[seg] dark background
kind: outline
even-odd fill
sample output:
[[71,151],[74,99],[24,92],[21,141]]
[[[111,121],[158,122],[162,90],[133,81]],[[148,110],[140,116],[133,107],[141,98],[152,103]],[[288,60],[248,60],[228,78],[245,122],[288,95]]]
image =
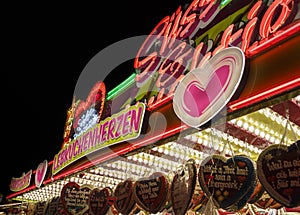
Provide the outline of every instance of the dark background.
[[[113,1],[103,2],[73,1],[62,3],[40,1],[35,3],[31,2],[15,2],[2,8],[5,12],[4,24],[1,28],[2,35],[1,102],[2,127],[4,131],[1,136],[1,155],[0,192],[5,196],[10,193],[9,188],[11,177],[21,177],[22,173],[27,173],[30,169],[35,170],[44,159],[51,161],[61,148],[67,109],[70,107],[76,82],[81,72],[90,59],[104,48],[120,40],[131,37],[149,34],[162,18],[174,12],[178,6],[191,1],[167,0],[135,1]],[[123,76],[116,75],[108,82],[111,88],[121,81],[135,70],[122,71]]]

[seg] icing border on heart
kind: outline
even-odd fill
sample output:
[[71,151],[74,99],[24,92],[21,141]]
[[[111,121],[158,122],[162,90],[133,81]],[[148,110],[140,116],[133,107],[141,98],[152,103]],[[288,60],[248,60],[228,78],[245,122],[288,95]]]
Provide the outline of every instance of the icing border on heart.
[[167,178],[164,174],[159,172],[154,172],[151,176],[143,178],[138,179],[134,184],[133,190],[134,198],[137,204],[141,209],[151,213],[155,214],[159,212],[164,208],[169,196],[169,183]]
[[300,173],[300,140],[288,146],[280,144],[271,145],[264,149],[260,154],[257,160],[257,175],[264,188],[268,192],[270,196],[278,202],[287,207],[294,207],[300,205],[300,183],[299,179]]
[[100,189],[99,188],[95,188],[90,192],[88,202],[89,209],[89,213],[92,215],[105,215],[108,211],[110,207],[109,201],[112,195],[112,191],[111,188],[107,187]]
[[43,162],[39,164],[36,170],[35,175],[35,183],[36,187],[38,187],[39,188],[42,184],[46,174],[48,165],[48,161],[46,160],[43,161]]
[[[68,203],[65,196],[66,194],[70,194],[73,189],[80,190],[87,190],[85,191],[89,192],[84,194],[89,194],[93,188],[91,185],[85,184],[81,185],[81,186],[75,182],[68,182],[68,183],[64,185],[61,191],[61,200],[64,210],[70,215],[82,215],[87,211],[89,210],[88,201],[89,200],[85,198],[85,202],[83,202],[79,203],[84,205],[85,206],[81,208],[80,209],[78,205],[73,206],[73,207],[69,208]],[[72,201],[74,201],[74,197],[72,195]],[[77,204],[77,200],[75,198],[75,204]],[[66,191],[69,189],[71,189],[71,191]],[[81,196],[79,195],[78,195],[79,197]],[[74,207],[74,209],[72,208]],[[82,196],[81,197],[82,199]]]
[[209,60],[203,67],[194,69],[188,73],[176,88],[173,99],[173,108],[175,113],[183,122],[192,127],[198,127],[204,124],[213,118],[231,99],[238,87],[243,75],[245,64],[245,57],[243,51],[237,47],[230,47],[220,51]]
[[134,183],[132,179],[129,178],[117,184],[117,185],[114,191],[114,195],[115,199],[114,206],[117,211],[121,213],[126,215],[130,213],[134,207],[135,203],[135,201],[133,197],[133,189]]
[[[214,203],[217,208],[221,208],[225,209],[229,208],[240,201],[245,201],[244,197],[249,194],[254,186],[256,179],[256,172],[254,167],[254,163],[249,157],[236,155],[230,158],[225,157],[220,155],[215,154],[210,156],[209,156],[202,161],[199,168],[198,177],[199,183],[202,189],[208,197],[212,197]],[[223,164],[228,166],[226,167],[223,168]],[[215,187],[219,189],[215,191]]]

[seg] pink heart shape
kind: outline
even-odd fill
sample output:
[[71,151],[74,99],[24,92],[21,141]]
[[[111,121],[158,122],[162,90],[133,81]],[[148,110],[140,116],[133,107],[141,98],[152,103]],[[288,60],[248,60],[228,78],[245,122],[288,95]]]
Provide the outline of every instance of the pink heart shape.
[[[206,109],[214,100],[218,99],[227,88],[226,80],[228,80],[230,73],[230,68],[227,64],[216,69],[207,80],[203,80],[205,81],[204,85],[200,82],[196,80],[190,82],[186,89],[184,93],[184,101],[187,105],[183,108],[192,116],[197,117],[201,116]],[[197,102],[197,100],[201,100],[201,102]]]
[[47,170],[48,163],[47,160],[44,160],[43,162],[39,164],[36,170],[35,177],[35,183],[37,187],[40,187],[43,181],[46,174]]
[[179,84],[176,88],[173,99],[173,108],[176,115],[186,124],[192,127],[198,127],[204,124],[210,120],[224,108],[234,94],[242,78],[245,62],[245,57],[243,51],[236,47],[230,47],[219,52],[209,60],[200,68],[196,68],[189,72]]
[[99,103],[99,107],[97,107],[98,115],[100,117],[101,117],[103,110],[105,101],[106,93],[106,87],[104,82],[100,81],[96,83],[91,90],[85,101],[84,100],[80,100],[75,110],[74,117],[74,127],[77,127],[78,120],[79,120],[83,113],[87,111],[90,107],[95,106]]
[[295,207],[300,205],[300,199],[299,172],[300,162],[299,158],[300,152],[300,140],[299,140],[289,146],[276,144],[269,146],[262,151],[259,156],[257,160],[257,174],[258,178],[263,186],[270,196],[278,202],[287,207]]

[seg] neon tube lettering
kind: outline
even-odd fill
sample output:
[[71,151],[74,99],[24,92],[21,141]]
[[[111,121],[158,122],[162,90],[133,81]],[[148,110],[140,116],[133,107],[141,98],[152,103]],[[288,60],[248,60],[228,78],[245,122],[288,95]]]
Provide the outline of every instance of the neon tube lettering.
[[188,62],[191,58],[192,48],[188,46],[187,47],[187,43],[183,42],[177,46],[162,63],[158,71],[159,72],[159,76],[156,83],[156,86],[161,87],[166,87],[170,85],[172,83],[186,70],[188,66]]
[[[291,7],[295,6],[294,5],[294,1],[292,0],[275,0],[269,7],[266,12],[262,19],[262,25],[260,26],[260,30],[259,32],[263,40],[264,39],[268,37],[270,33],[274,33],[276,31],[284,24],[291,12],[290,6]],[[275,14],[278,8],[280,9],[280,14],[275,21],[272,24],[272,20],[275,16]]]

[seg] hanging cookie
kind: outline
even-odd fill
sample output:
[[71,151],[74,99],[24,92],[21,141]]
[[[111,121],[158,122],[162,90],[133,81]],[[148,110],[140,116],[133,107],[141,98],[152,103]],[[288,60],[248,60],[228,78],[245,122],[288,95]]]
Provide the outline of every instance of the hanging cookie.
[[164,174],[159,172],[156,172],[149,176],[150,177],[141,178],[134,183],[133,194],[134,194],[134,198],[138,206],[143,210],[147,212],[154,213],[154,214],[159,212],[163,210],[164,209],[168,199],[169,195],[169,183],[167,178]]
[[193,192],[194,192],[196,181],[196,175],[197,177],[196,170],[195,161],[191,159],[185,163],[177,169],[173,178],[171,185],[170,193],[171,197],[172,208],[175,215],[184,215],[187,211],[189,208],[192,197]]
[[289,146],[281,144],[275,144],[268,147],[263,150],[259,156],[257,162],[257,174],[260,181],[265,189],[270,195],[273,198],[278,202],[282,204],[287,207],[295,207],[300,205],[300,144],[300,140]]
[[200,165],[199,170],[198,177],[200,185],[202,189],[209,198],[212,198],[217,208],[221,208],[226,209],[240,201],[244,201],[243,197],[249,195],[250,189],[252,189],[255,183],[256,174],[255,172],[254,165],[251,159],[245,156],[239,156],[237,155],[230,158],[226,158],[225,156],[217,155],[212,155],[203,160]]
[[127,179],[124,181],[119,183],[116,187],[114,191],[115,202],[114,205],[115,209],[120,213],[126,215],[130,213],[130,211],[132,211],[135,205],[135,201],[133,197],[133,187],[134,183],[132,179]]
[[91,191],[89,195],[89,202],[88,200],[89,208],[89,214],[92,215],[105,215],[109,209],[111,204],[110,202],[112,199],[112,192],[111,188],[107,187],[106,187],[102,189],[96,188]]

